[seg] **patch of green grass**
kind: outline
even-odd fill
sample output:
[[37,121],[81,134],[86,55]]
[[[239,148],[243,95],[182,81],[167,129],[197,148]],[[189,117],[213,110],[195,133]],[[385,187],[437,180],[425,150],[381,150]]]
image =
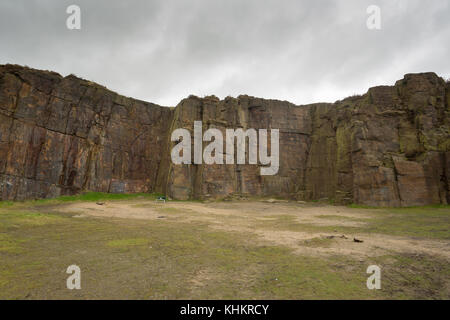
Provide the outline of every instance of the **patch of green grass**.
[[99,192],[87,192],[79,195],[67,196],[63,196],[53,199],[46,199],[36,200],[33,202],[37,203],[60,202],[82,201],[89,202],[99,201],[114,200],[128,200],[138,198],[155,199],[162,194],[157,194],[153,193],[153,194],[144,193],[124,194],[105,193]]
[[332,220],[345,221],[362,222],[366,222],[367,220],[368,219],[357,218],[345,216],[339,215],[318,215],[315,217],[322,219]]
[[378,233],[421,238],[450,239],[450,209],[448,206],[436,207],[427,206],[428,207],[397,208],[387,209],[378,211],[375,218],[363,228],[364,232]]
[[[12,249],[0,251],[0,299],[182,299],[370,299],[449,298],[448,283],[450,278],[448,262],[437,257],[394,254],[384,257],[356,259],[343,256],[317,257],[299,255],[289,248],[265,243],[254,234],[213,230],[205,223],[187,222],[183,223],[159,219],[143,220],[87,217],[83,219],[75,219],[68,215],[1,208],[0,213],[0,244]],[[277,215],[271,220],[258,222],[269,228],[302,230],[325,230],[321,227],[299,224],[292,215]],[[369,264],[380,265],[382,272],[382,290],[367,290],[366,285],[366,269]],[[67,290],[65,286],[67,266],[77,264],[82,271],[82,290]],[[421,216],[429,214],[428,208],[423,212],[393,213],[408,220],[411,214]],[[320,247],[329,245],[331,239],[315,239],[309,245]],[[380,219],[391,219],[392,212],[380,211]],[[440,223],[447,213],[439,212],[437,221],[432,224]],[[20,246],[20,255],[16,251]]]
[[[133,299],[256,299],[321,298],[355,298],[373,295],[365,289],[364,274],[359,278],[334,269],[334,265],[327,260],[297,255],[287,248],[275,246],[262,246],[253,235],[211,230],[205,224],[168,222],[161,220],[136,220],[88,218],[74,219],[68,216],[61,216],[62,221],[57,228],[49,224],[40,224],[8,230],[9,239],[25,237],[29,240],[21,244],[23,252],[19,255],[0,251],[0,298],[5,299],[41,298],[52,299],[126,298]],[[76,292],[65,289],[65,282],[68,276],[64,271],[72,264],[79,265],[82,273],[82,290]],[[202,270],[207,270],[207,278],[202,278]]]
[[449,285],[450,273],[450,266],[444,258],[422,254],[393,253],[389,255],[373,258],[371,259],[370,264],[374,264],[380,266],[382,291],[387,295],[396,297],[399,299],[449,299],[450,295]]
[[13,273],[11,270],[7,270],[7,269],[0,268],[0,288],[4,287],[8,284],[10,280],[8,280],[12,277]]
[[429,212],[434,209],[445,209],[450,210],[450,205],[438,204],[434,205],[420,206],[404,207],[386,208],[379,208],[382,209],[387,209],[394,212],[407,212],[424,213]]
[[307,232],[314,233],[321,232],[328,233],[333,232],[346,233],[355,232],[362,229],[358,227],[340,226],[331,226],[317,225],[310,223],[300,223],[295,216],[291,215],[279,215],[275,216],[267,216],[274,219],[270,220],[262,221],[257,222],[257,226],[261,228],[268,229],[283,230],[299,232]]
[[299,242],[299,245],[309,247],[330,247],[334,242],[335,241],[331,238],[321,237],[311,238],[313,239],[304,240]]
[[0,232],[9,230],[7,229],[25,228],[33,226],[50,225],[56,224],[65,221],[60,215],[53,214],[49,213],[45,213],[33,211],[27,211],[21,208],[17,210],[10,210],[0,209]]
[[147,245],[149,244],[149,240],[144,238],[132,238],[128,239],[112,240],[107,242],[107,246],[111,247],[115,247],[122,248],[132,246],[138,246]]
[[359,204],[353,204],[355,203],[347,205],[348,208],[353,208],[370,209],[374,209],[387,210],[385,209],[392,210],[400,210],[398,211],[405,210],[415,210],[415,209],[419,210],[437,208],[445,208],[450,209],[450,205],[446,204],[436,204],[423,206],[419,206],[399,207],[378,207]]
[[12,201],[0,201],[0,208],[10,207],[14,205],[14,202]]
[[374,207],[360,204],[348,204],[350,205],[347,205],[347,207],[352,208],[369,209],[375,209],[378,207]]
[[[259,222],[258,226],[263,228],[304,232],[328,232],[351,233],[374,233],[421,238],[443,239],[446,240],[450,239],[450,210],[449,206],[427,206],[423,207],[397,208],[367,210],[371,218],[358,219],[348,218],[354,221],[366,222],[362,226],[329,226],[317,225],[310,223],[301,223],[292,215],[284,215],[272,216],[273,220]],[[322,215],[321,218],[329,218],[334,219],[330,216]],[[346,219],[345,217],[339,216],[335,219]],[[362,210],[358,208],[359,212]]]
[[[259,293],[261,297],[270,296],[286,299],[349,299],[380,298],[384,295],[380,292],[370,292],[365,286],[365,276],[363,268],[351,260],[340,257],[333,257],[328,260],[320,258],[306,257],[300,257],[296,259],[289,258],[277,250],[275,250],[271,258],[275,258],[278,263],[271,265],[270,271],[265,272],[262,277],[258,282],[254,292]],[[347,271],[352,269],[352,273]],[[266,258],[269,255],[265,253]]]
[[154,200],[158,197],[163,195],[162,194],[156,193],[140,193],[124,194],[120,194],[97,192],[86,192],[77,195],[67,196],[61,196],[56,198],[46,199],[42,199],[22,201],[0,201],[0,208],[19,207],[26,207],[44,205],[51,205],[63,203],[80,201],[81,202],[113,201],[125,200],[142,199]]
[[8,234],[0,233],[0,252],[16,253],[20,253],[21,251],[21,244],[25,241],[17,239],[16,239],[9,235]]

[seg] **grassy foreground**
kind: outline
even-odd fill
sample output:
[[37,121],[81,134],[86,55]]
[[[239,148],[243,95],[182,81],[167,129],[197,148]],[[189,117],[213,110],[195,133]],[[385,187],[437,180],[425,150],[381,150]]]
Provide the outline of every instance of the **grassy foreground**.
[[[406,254],[394,252],[376,257],[355,257],[344,255],[315,256],[298,253],[288,247],[259,241],[256,235],[210,228],[207,222],[192,221],[188,223],[163,219],[147,220],[108,218],[88,216],[81,218],[77,215],[58,211],[58,207],[67,203],[92,201],[153,200],[157,195],[117,195],[89,193],[81,196],[16,203],[0,202],[0,299],[270,299],[411,299],[449,299],[450,266],[447,259],[439,256]],[[421,207],[417,208],[375,210],[377,215],[370,224],[360,228],[359,232],[413,237],[417,239],[450,240],[450,208]],[[269,221],[261,227],[268,230],[297,231],[327,231],[348,232],[350,227],[313,226],[296,222],[287,215]],[[366,267],[372,264],[383,265],[382,290],[368,290],[366,286]],[[82,290],[68,290],[66,286],[66,268],[74,263],[81,268]],[[327,240],[318,240],[306,244],[311,247],[328,245]],[[339,220],[339,216],[327,218]],[[166,213],[172,212],[168,206]]]

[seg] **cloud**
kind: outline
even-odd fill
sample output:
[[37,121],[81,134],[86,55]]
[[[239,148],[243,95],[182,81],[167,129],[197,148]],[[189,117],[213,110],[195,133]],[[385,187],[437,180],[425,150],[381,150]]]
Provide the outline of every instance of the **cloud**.
[[[72,73],[104,85],[122,94],[164,105],[175,105],[190,93],[201,96],[214,94],[220,97],[243,94],[286,100],[299,104],[323,101],[333,101],[355,93],[363,93],[372,85],[390,84],[410,72],[433,71],[446,78],[450,77],[450,65],[448,58],[450,51],[450,7],[447,0],[422,1],[418,0],[349,1],[249,0],[171,0],[143,1],[79,0],[75,3],[81,7],[82,30],[68,30],[65,23],[68,16],[65,9],[75,1],[57,0],[36,1],[16,0],[0,2],[0,63],[18,63],[37,68],[53,70],[65,75]],[[366,26],[366,8],[372,4],[380,5],[382,24],[382,30],[368,30]]]

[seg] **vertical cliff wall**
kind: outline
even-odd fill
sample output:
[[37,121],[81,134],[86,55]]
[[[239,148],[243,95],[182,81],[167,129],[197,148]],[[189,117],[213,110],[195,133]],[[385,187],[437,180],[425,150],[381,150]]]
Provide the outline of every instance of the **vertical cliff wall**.
[[54,73],[7,65],[0,68],[0,199],[19,200],[33,198],[52,197],[65,194],[71,194],[86,190],[109,192],[151,192],[158,186],[158,174],[164,172],[161,159],[173,113],[172,109],[120,96],[96,84],[70,76],[64,78]]
[[[298,106],[287,102],[243,96],[221,100],[213,96],[202,98],[192,96],[180,102],[176,108],[167,108],[121,96],[91,82],[70,76],[64,78],[55,73],[35,70],[18,66],[0,66],[0,198],[14,200],[49,197],[88,190],[110,192],[163,192],[176,199],[225,197],[235,195],[277,196],[302,200],[328,199],[340,203],[356,203],[378,206],[401,206],[448,203],[450,192],[450,85],[433,73],[409,74],[392,86],[372,87],[365,95],[351,97],[333,104],[327,103]],[[218,128],[225,134],[226,128],[280,129],[280,170],[275,176],[260,176],[259,165],[173,165],[170,159],[170,151],[176,142],[170,142],[170,133],[177,128],[185,128],[193,132],[194,122],[202,120],[204,132],[209,128]]]

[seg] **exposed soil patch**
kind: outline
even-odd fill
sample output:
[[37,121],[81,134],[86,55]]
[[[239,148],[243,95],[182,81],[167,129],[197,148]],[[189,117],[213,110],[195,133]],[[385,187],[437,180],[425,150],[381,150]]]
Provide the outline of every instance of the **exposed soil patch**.
[[[86,195],[84,200],[79,198],[22,203],[0,206],[0,299],[386,299],[426,298],[447,300],[450,296],[449,258],[450,230],[450,209],[446,207],[424,207],[397,209],[370,209],[339,207],[318,204],[281,201],[177,202],[157,203],[152,196],[112,200],[101,195]],[[67,267],[73,264],[80,266],[82,273],[82,290],[70,290],[66,289]],[[367,267],[371,265],[379,265],[382,271],[382,290],[367,290]]]
[[[321,205],[301,204],[294,202],[273,203],[258,201],[224,202],[201,203],[197,202],[174,202],[164,203],[152,201],[122,201],[118,202],[108,202],[100,206],[95,203],[71,203],[56,210],[74,214],[78,217],[86,215],[101,217],[110,217],[126,219],[143,219],[150,220],[163,218],[168,221],[205,223],[211,228],[226,231],[257,234],[262,243],[266,241],[294,249],[297,253],[319,256],[335,255],[336,254],[362,258],[383,255],[393,252],[412,254],[421,254],[438,255],[450,261],[450,241],[437,239],[420,239],[409,237],[365,232],[364,227],[370,224],[379,214],[376,210],[360,209]],[[334,241],[317,241],[317,239],[329,239]],[[341,228],[348,232],[341,232]],[[363,242],[354,241],[355,238]]]

